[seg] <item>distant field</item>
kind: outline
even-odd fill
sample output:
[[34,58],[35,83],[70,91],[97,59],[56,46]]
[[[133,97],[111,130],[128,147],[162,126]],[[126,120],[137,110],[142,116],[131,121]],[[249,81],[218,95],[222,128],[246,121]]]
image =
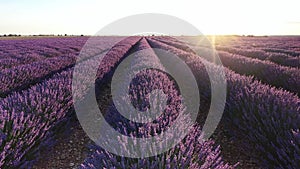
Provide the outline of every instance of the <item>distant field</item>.
[[31,39],[46,38],[61,38],[74,37],[72,38],[77,37],[82,37],[78,35],[79,36],[63,36],[65,35],[59,36],[50,36],[46,35],[48,36],[37,35],[33,36],[34,35],[27,36],[21,35],[23,36],[0,36],[0,40],[19,40],[24,39],[22,40]]

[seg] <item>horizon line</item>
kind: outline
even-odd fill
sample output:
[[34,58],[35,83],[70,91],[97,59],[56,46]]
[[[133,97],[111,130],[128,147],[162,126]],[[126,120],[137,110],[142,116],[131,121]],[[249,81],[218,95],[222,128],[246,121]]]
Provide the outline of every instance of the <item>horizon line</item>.
[[249,37],[253,36],[257,37],[266,36],[300,36],[300,34],[256,34],[258,35],[254,34],[210,34],[192,35],[183,34],[181,35],[170,35],[152,34],[131,35],[120,35],[116,34],[108,35],[98,35],[80,34],[65,34],[67,33],[59,34],[51,34],[53,33],[46,34],[48,33],[42,34],[22,34],[11,33],[7,34],[0,34],[0,37],[11,37],[24,36],[22,37],[31,36],[68,36],[89,36],[93,37],[102,36],[248,36]]

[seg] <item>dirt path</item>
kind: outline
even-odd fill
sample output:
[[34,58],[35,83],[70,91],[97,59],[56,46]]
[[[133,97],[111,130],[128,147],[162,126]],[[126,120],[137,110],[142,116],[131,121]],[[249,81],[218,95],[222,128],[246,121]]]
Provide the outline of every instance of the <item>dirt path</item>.
[[257,163],[253,157],[255,157],[255,153],[253,152],[245,151],[243,148],[242,143],[242,139],[236,139],[234,140],[230,138],[224,129],[224,127],[220,123],[216,130],[212,136],[212,137],[216,143],[216,144],[221,146],[221,155],[224,161],[229,163],[229,164],[233,165],[239,162],[238,168],[243,169],[262,169]]
[[84,160],[89,150],[86,146],[92,142],[87,136],[76,119],[71,122],[72,127],[68,131],[67,136],[65,133],[59,134],[56,139],[56,144],[50,149],[46,149],[41,151],[39,159],[32,169],[74,169],[81,164]]
[[[57,140],[57,144],[53,146],[50,150],[46,150],[41,153],[40,159],[33,167],[33,169],[75,169],[83,162],[87,155],[90,150],[87,147],[87,145],[93,143],[87,136],[81,127],[78,121],[75,121],[73,127],[71,127],[69,135],[67,139],[65,134],[60,135]],[[253,158],[245,153],[242,148],[238,146],[240,144],[237,142],[231,141],[226,135],[224,131],[217,129],[213,136],[216,143],[221,145],[221,154],[224,161],[229,163],[233,165],[240,161],[238,168],[245,169],[258,169],[260,168],[255,162]]]

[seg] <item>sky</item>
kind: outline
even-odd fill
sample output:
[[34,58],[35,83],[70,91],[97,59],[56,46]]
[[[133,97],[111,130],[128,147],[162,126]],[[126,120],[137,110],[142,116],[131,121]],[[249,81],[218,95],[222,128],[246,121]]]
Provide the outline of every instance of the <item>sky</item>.
[[37,34],[71,34],[78,35],[82,34],[89,35],[93,35],[106,25],[126,16],[145,13],[158,13],[171,15],[177,17],[186,21],[198,28],[203,34],[216,35],[223,34],[228,35],[300,35],[300,0],[200,0],[150,0],[146,1],[142,0],[47,0],[0,0],[0,34],[20,34],[24,35]]

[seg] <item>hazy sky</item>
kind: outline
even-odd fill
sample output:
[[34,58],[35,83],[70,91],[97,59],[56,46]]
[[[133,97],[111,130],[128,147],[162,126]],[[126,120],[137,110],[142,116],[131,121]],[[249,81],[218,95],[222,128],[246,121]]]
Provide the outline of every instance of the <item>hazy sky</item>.
[[141,0],[47,0],[0,0],[0,34],[66,34],[94,34],[104,26],[118,19],[135,14],[146,13],[159,13],[172,15],[185,20],[192,24],[205,34],[243,34],[266,35],[300,35],[300,0],[202,0],[151,0],[147,1]]

